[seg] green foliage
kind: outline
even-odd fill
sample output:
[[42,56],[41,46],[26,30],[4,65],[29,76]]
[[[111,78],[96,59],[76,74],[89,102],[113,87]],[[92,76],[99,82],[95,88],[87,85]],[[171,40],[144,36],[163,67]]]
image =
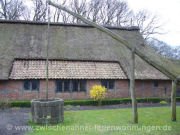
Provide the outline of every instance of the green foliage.
[[163,105],[167,105],[168,103],[165,101],[163,100],[159,102],[161,103],[159,104]]
[[29,101],[11,101],[11,103],[10,103],[12,107],[31,107],[31,102]]
[[4,101],[0,101],[0,109],[5,109],[11,107],[11,105],[9,101],[10,100],[2,100]]
[[[64,101],[64,105],[81,106],[97,106],[98,104],[98,102],[91,99],[86,99],[84,100],[66,100]],[[102,105],[108,105],[123,104],[127,104],[131,103],[131,99],[129,98],[117,98],[113,99],[106,99],[102,100]],[[31,102],[29,101],[10,101],[9,103],[11,107],[29,107],[31,106]],[[153,97],[151,98],[137,98],[138,103],[160,103],[161,100],[162,102],[162,99],[160,98]],[[180,97],[177,97],[176,100],[180,102]],[[169,101],[171,100],[169,99],[168,99]]]

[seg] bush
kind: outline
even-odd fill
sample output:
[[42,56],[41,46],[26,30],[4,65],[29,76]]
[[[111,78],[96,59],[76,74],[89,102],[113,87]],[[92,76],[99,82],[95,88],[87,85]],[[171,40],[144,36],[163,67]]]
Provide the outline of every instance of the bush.
[[3,101],[0,101],[0,108],[2,109],[6,109],[10,107],[11,105],[9,101],[7,100]]
[[[84,106],[94,106],[98,105],[98,102],[91,99],[88,99],[84,100],[66,100],[64,101],[64,105],[68,105],[79,106],[77,105]],[[131,99],[129,98],[118,98],[114,99],[103,99],[102,101],[102,105],[108,105],[123,104],[127,104],[131,103]],[[8,102],[9,104],[9,106],[14,107],[29,107],[31,106],[31,102],[29,101],[12,101]],[[152,98],[137,98],[137,102],[140,103],[159,103],[163,100],[161,98],[157,98],[156,97]],[[177,97],[176,100],[178,102],[180,102],[180,97]],[[1,105],[1,101],[0,103]]]
[[31,107],[31,102],[29,101],[11,101],[11,106],[14,107]]
[[168,103],[165,101],[163,100],[159,102],[161,103],[159,104],[163,105],[167,105]]
[[97,101],[99,106],[102,104],[102,99],[104,99],[106,95],[106,90],[107,92],[106,88],[100,85],[94,85],[90,91],[90,97]]

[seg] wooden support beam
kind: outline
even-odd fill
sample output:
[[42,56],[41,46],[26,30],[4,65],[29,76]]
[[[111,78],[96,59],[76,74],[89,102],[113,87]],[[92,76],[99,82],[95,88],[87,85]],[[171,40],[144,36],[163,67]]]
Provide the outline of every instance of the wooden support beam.
[[172,121],[176,121],[176,94],[177,84],[177,80],[173,81],[172,80],[172,85],[171,98],[171,112],[172,114],[171,119]]
[[[49,0],[48,3],[53,6],[66,12],[76,17],[84,22],[89,25],[94,27],[110,36],[114,39],[121,43],[123,45],[124,45],[131,51],[133,48],[128,42],[119,35],[106,28],[95,23],[87,19],[86,19],[82,16],[78,14],[73,12],[66,8],[60,5],[55,4]],[[164,68],[160,63],[152,58],[151,58],[140,50],[137,49],[133,52],[149,64],[153,66],[155,68],[163,73],[172,80],[176,80],[176,75],[174,75],[171,71],[171,69]],[[174,117],[176,114],[175,107],[176,109],[176,103],[175,99],[176,89],[177,82],[173,82],[172,89],[171,99],[172,103],[172,120],[173,120],[177,119]],[[135,123],[137,121],[138,123],[137,110],[137,105],[135,97],[136,96],[132,93],[131,92],[132,98],[133,99],[132,101],[133,105],[132,103],[134,110],[133,108],[134,119]],[[130,85],[132,92],[133,92],[134,88],[134,80],[130,77],[131,79],[130,78],[131,87]],[[133,67],[132,65],[131,68]]]
[[[110,36],[114,39],[126,46],[129,50],[133,49],[131,45],[124,39],[119,35],[106,28],[95,23],[87,19],[86,19],[82,16],[78,14],[73,12],[66,8],[60,5],[55,4],[49,0],[48,2],[50,6],[51,5],[68,13],[76,17],[81,20],[85,23],[90,25],[105,33]],[[176,76],[168,69],[163,67],[160,63],[156,61],[151,58],[150,58],[145,54],[143,54],[140,50],[136,49],[138,50],[135,50],[135,54],[137,55],[151,65],[163,73],[167,76],[172,80],[176,79]]]
[[130,70],[131,74],[130,81],[130,88],[129,86],[131,95],[132,107],[132,111],[133,119],[133,123],[138,123],[138,118],[137,103],[135,93],[135,52],[134,54],[135,50],[133,49],[131,53],[131,61]]

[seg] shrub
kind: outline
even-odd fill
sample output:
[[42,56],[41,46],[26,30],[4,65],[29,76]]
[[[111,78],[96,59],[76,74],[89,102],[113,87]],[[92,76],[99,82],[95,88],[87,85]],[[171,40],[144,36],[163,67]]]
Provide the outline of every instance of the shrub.
[[[68,105],[79,106],[77,105],[84,106],[90,106],[88,105],[93,106],[98,105],[98,102],[94,100],[90,99],[85,99],[83,100],[66,100],[64,101],[64,105]],[[126,104],[131,103],[131,99],[129,98],[116,98],[112,99],[103,99],[102,101],[102,105],[109,105],[122,104]],[[8,101],[9,105],[7,106],[16,107],[29,107],[31,106],[31,102],[29,101]],[[152,97],[148,98],[137,98],[137,102],[140,103],[161,103],[159,102],[163,100],[164,99],[155,97]],[[176,100],[178,102],[180,102],[180,97],[177,97]],[[0,104],[2,103],[0,100]]]
[[163,105],[167,105],[168,103],[165,101],[163,100],[159,102],[161,103],[159,104]]
[[30,107],[31,106],[31,102],[29,101],[11,101],[11,106],[14,107]]
[[0,101],[0,108],[3,109],[9,108],[11,105],[9,101],[7,100],[2,100],[4,101]]
[[106,95],[106,90],[107,92],[106,88],[100,85],[94,85],[90,91],[90,97],[97,101],[98,101],[98,103],[99,107],[102,103],[102,99],[104,99]]

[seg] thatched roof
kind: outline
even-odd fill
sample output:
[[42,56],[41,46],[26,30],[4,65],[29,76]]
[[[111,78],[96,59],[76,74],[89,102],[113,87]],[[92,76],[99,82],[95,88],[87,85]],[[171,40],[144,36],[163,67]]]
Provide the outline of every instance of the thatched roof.
[[[129,71],[130,51],[124,46],[120,45],[120,43],[98,30],[89,26],[85,25],[59,24],[51,24],[50,29],[50,40],[49,55],[51,59],[64,59],[89,60],[94,61],[98,60],[107,61],[118,61],[121,65],[126,75],[128,75]],[[46,57],[46,33],[47,27],[46,23],[41,23],[18,21],[14,22],[0,21],[0,79],[8,79],[14,58],[34,59],[38,57],[38,59]],[[136,55],[136,66],[135,64],[136,79],[168,79],[165,75],[160,72],[145,62],[140,58]],[[153,50],[149,47],[143,45],[144,41],[137,28],[137,27],[124,28],[112,27],[107,27],[115,32],[121,35],[123,38],[127,39],[130,44],[146,49],[148,54],[148,50]],[[177,72],[176,67],[174,68]]]
[[[77,61],[73,60],[69,61],[59,60],[49,60],[48,64],[49,66],[49,79],[127,79],[127,77],[120,66],[118,62],[95,61]],[[45,79],[46,77],[46,60],[14,60],[12,70],[10,74],[10,79]]]

